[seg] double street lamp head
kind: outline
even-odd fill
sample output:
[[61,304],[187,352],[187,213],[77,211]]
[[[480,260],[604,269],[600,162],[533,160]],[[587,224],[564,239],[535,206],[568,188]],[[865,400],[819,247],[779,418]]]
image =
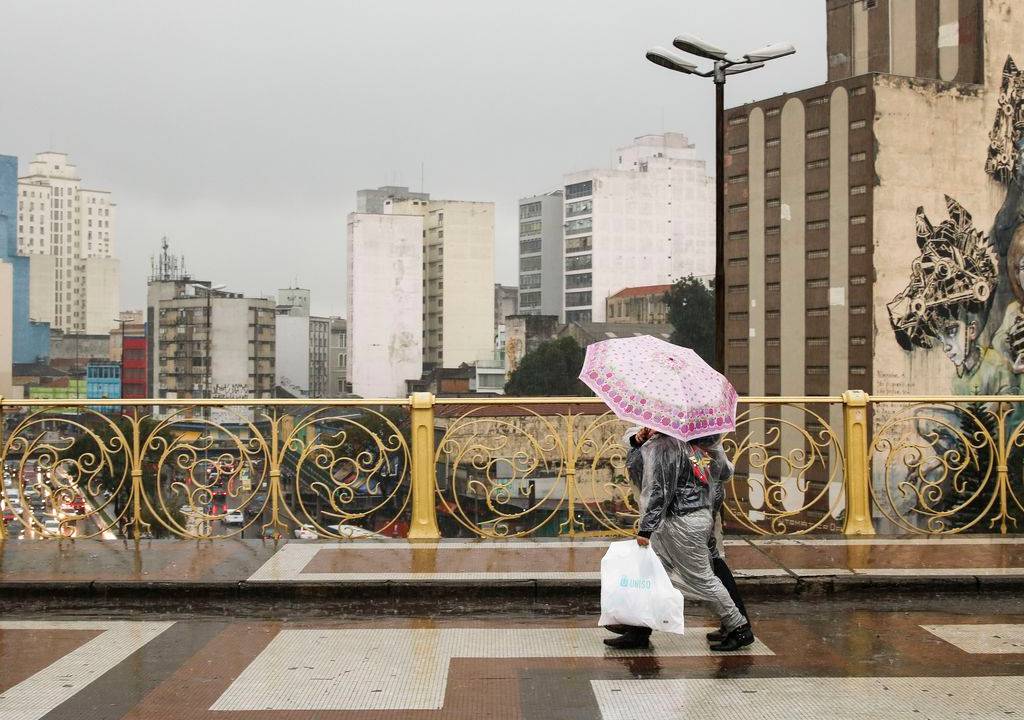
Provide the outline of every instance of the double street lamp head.
[[746,54],[739,58],[729,56],[727,51],[690,35],[681,34],[674,39],[673,44],[675,48],[692,55],[713,61],[714,67],[707,71],[700,71],[697,65],[661,47],[656,47],[647,51],[646,56],[648,60],[662,67],[678,72],[705,77],[714,77],[717,83],[724,83],[725,76],[743,73],[761,68],[769,61],[792,55],[797,51],[791,44],[785,43],[770,44]]

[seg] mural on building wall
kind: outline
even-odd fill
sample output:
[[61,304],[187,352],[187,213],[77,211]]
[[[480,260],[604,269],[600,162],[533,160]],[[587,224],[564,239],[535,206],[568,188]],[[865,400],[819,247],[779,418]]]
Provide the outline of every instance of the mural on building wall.
[[[908,285],[886,306],[896,341],[907,352],[940,348],[953,366],[948,394],[970,396],[1017,395],[1024,391],[1024,128],[1024,76],[1011,57],[1006,59],[985,168],[987,175],[1007,189],[1004,200],[988,233],[976,227],[970,212],[952,197],[946,196],[948,218],[935,226],[920,207],[917,211],[917,241],[920,253],[911,265]],[[1015,509],[1023,513],[1024,411],[1007,403],[970,402],[920,403],[882,421],[875,431],[875,506],[897,525],[938,532],[989,531],[1016,525]]]

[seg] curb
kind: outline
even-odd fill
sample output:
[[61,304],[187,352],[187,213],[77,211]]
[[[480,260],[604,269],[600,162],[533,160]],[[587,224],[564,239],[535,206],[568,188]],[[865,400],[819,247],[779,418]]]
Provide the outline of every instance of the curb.
[[[435,615],[527,611],[544,614],[589,613],[600,610],[600,582],[596,580],[432,581],[401,580],[354,583],[234,582],[70,582],[0,582],[0,613],[29,613],[62,611],[164,613],[211,613],[238,616],[296,613],[307,615],[331,615],[335,614],[384,615],[416,613]],[[804,577],[788,576],[738,578],[736,582],[747,600],[769,602],[800,600],[845,600],[891,598],[933,598],[943,596],[991,596],[1005,593],[1017,599],[1024,590],[1024,576],[903,576],[889,577],[846,575]]]

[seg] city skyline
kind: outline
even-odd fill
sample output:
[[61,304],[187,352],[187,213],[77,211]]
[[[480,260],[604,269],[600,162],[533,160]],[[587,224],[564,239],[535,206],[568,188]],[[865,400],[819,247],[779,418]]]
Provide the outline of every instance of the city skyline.
[[[517,266],[517,198],[557,189],[565,172],[609,165],[611,150],[645,133],[676,130],[692,138],[702,159],[712,159],[711,88],[648,67],[642,51],[676,32],[691,31],[738,50],[781,39],[793,41],[801,52],[783,66],[730,82],[728,105],[804,87],[823,80],[823,4],[804,0],[782,14],[733,1],[706,7],[699,19],[670,2],[648,2],[641,7],[570,2],[556,9],[528,2],[514,12],[451,1],[440,10],[409,4],[404,12],[373,6],[275,8],[247,5],[243,17],[226,7],[202,7],[204,22],[197,26],[187,4],[168,14],[162,2],[126,10],[93,4],[17,4],[5,10],[9,26],[22,28],[0,50],[10,66],[31,52],[30,39],[69,22],[83,28],[14,76],[8,90],[11,109],[0,121],[6,151],[26,165],[35,153],[50,149],[69,153],[97,186],[111,189],[118,199],[123,308],[142,307],[149,261],[166,234],[197,277],[226,282],[250,295],[272,293],[285,282],[311,288],[315,314],[344,314],[344,223],[359,188],[400,183],[435,195],[496,203],[496,282],[515,283]],[[436,23],[429,39],[418,32],[425,17],[451,14],[460,24]],[[741,8],[751,22],[737,28],[729,20]],[[414,69],[399,59],[412,56],[424,59]],[[507,63],[512,48],[531,48]]]

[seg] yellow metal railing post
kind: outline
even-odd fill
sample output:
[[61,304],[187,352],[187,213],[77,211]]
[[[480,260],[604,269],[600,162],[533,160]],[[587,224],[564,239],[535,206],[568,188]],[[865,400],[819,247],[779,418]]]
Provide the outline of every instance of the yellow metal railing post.
[[412,515],[408,536],[409,540],[436,540],[441,537],[437,522],[435,497],[436,487],[434,411],[434,396],[430,393],[419,393],[412,393],[410,400]]
[[875,535],[871,514],[869,457],[868,452],[868,419],[867,415],[868,395],[862,391],[850,391],[843,393],[843,405],[845,440],[845,488],[846,502],[844,535]]

